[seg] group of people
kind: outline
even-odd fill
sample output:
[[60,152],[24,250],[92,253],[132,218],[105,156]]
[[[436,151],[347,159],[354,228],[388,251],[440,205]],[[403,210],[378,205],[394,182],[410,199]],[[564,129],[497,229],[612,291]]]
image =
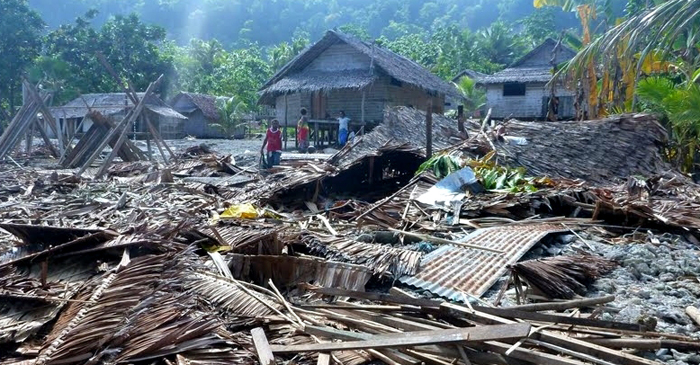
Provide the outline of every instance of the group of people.
[[[273,119],[267,131],[261,147],[261,155],[265,156],[264,168],[270,168],[280,164],[282,145],[282,133],[278,119]],[[306,108],[300,110],[301,117],[297,123],[297,137],[298,147],[300,151],[307,151],[309,147],[309,138],[310,132],[309,121]],[[350,132],[349,127],[350,120],[346,115],[344,111],[340,111],[338,119],[339,124],[338,135],[338,142],[340,147],[344,146],[348,141],[354,139],[354,132]],[[267,146],[267,153],[264,152]]]

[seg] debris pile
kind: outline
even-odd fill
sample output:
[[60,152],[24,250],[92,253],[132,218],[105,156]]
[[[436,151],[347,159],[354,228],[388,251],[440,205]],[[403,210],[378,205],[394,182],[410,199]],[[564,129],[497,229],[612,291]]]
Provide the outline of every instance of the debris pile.
[[[652,148],[645,149],[624,166],[611,162],[589,182],[561,161],[547,165],[538,148],[523,144],[546,140],[531,126],[508,125],[495,134],[474,123],[468,135],[456,133],[456,123],[434,115],[436,148],[472,161],[490,153],[499,165],[538,171],[536,188],[508,191],[484,186],[478,192],[437,177],[430,168],[416,175],[426,156],[417,127],[424,113],[400,107],[389,114],[385,124],[329,157],[292,158],[265,172],[236,164],[233,156],[219,156],[206,145],[188,149],[162,165],[128,157],[131,146],[117,140],[113,150],[124,162],[88,166],[84,171],[0,165],[0,231],[3,238],[0,254],[0,359],[1,364],[64,364],[131,363],[186,364],[223,363],[365,364],[373,361],[389,364],[656,364],[665,359],[689,359],[700,350],[697,335],[657,331],[662,317],[631,321],[614,319],[616,296],[595,292],[593,283],[628,263],[604,258],[591,242],[597,236],[613,245],[656,243],[661,231],[695,245],[700,231],[700,188],[679,174],[668,171]],[[642,144],[656,139],[657,131],[629,126],[653,122],[647,116],[626,116],[575,129],[578,136],[590,131],[602,139],[601,130],[617,125],[614,133],[642,138]],[[567,253],[546,255],[542,244],[571,235]],[[423,196],[441,181],[440,187],[429,204]],[[395,133],[390,123],[407,125]]]

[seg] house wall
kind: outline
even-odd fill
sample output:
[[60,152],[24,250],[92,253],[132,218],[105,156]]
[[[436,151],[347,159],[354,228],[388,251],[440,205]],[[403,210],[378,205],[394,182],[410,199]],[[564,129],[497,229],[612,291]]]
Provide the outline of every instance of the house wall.
[[[503,84],[492,84],[487,86],[487,105],[485,109],[492,108],[492,118],[501,119],[511,117],[518,119],[544,119],[546,116],[546,111],[543,106],[550,93],[543,83],[538,84],[526,84],[526,94],[523,96],[503,96]],[[559,114],[561,118],[573,117],[573,92],[559,87],[557,95],[560,99]]]
[[197,138],[224,138],[226,137],[220,127],[219,127],[210,121],[205,117],[200,109],[197,109],[192,112],[184,114],[189,120],[184,121],[182,129],[183,134],[193,136]]
[[344,43],[334,45],[328,48],[305,68],[305,70],[326,71],[352,70],[359,69],[365,69],[369,70],[371,59],[367,56],[359,52],[349,45]]
[[[390,85],[390,77],[381,77],[371,85],[365,88],[364,121],[379,123],[383,118],[384,108],[394,106],[412,106],[425,111],[428,99],[432,99],[434,112],[441,114],[444,110],[444,96],[430,96],[423,90],[410,86],[402,86]],[[362,117],[362,90],[350,89],[340,89],[325,92],[327,113],[336,118],[340,110],[343,110],[352,121],[360,121]],[[300,117],[299,109],[303,107],[311,112],[312,93],[296,93],[287,95],[288,122],[290,126],[294,125]],[[281,125],[284,126],[284,95],[276,98],[276,107],[277,117]]]

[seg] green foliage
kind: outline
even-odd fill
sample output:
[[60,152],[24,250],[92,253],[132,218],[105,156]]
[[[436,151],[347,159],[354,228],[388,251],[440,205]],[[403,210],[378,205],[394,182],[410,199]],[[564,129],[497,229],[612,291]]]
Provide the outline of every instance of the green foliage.
[[463,76],[457,83],[454,83],[455,87],[459,90],[465,99],[464,104],[466,111],[472,112],[477,110],[481,108],[485,105],[486,101],[486,91],[482,88],[477,87],[476,81],[472,79],[467,76]]
[[214,124],[222,129],[225,135],[232,135],[242,118],[244,112],[247,107],[243,102],[239,102],[233,97],[218,97],[216,102],[220,117],[219,122]]
[[34,75],[43,75],[42,78],[54,86],[63,85],[57,89],[57,102],[65,101],[74,96],[75,92],[112,92],[123,89],[110,75],[96,57],[97,52],[101,52],[115,71],[122,79],[131,81],[135,89],[143,90],[161,74],[167,74],[170,70],[170,60],[163,56],[159,47],[165,39],[165,30],[158,26],[144,24],[136,14],[111,18],[98,30],[92,27],[92,21],[97,13],[91,10],[82,17],[78,17],[74,24],[64,25],[49,33],[45,38],[44,56],[35,63]]
[[684,171],[689,172],[693,170],[694,160],[700,146],[700,86],[691,79],[678,85],[666,77],[654,76],[639,81],[636,90],[638,97],[646,104],[648,111],[664,114],[668,120],[671,133],[671,145],[667,155],[674,163]]
[[455,156],[448,154],[441,154],[433,156],[420,165],[416,173],[418,175],[428,170],[432,170],[436,177],[440,179],[445,177],[451,173],[461,169],[461,160]]
[[21,76],[31,65],[33,59],[38,56],[41,46],[41,32],[44,24],[38,13],[30,8],[25,0],[0,0],[0,55],[2,59],[2,67],[0,67],[0,104],[6,103],[13,110],[21,95]]
[[475,160],[469,160],[465,163],[474,171],[475,175],[485,189],[491,191],[503,191],[512,193],[537,191],[539,186],[551,185],[551,181],[547,177],[538,178],[526,177],[526,170],[523,168],[511,168],[499,165],[494,160],[495,153],[493,151],[483,157]]

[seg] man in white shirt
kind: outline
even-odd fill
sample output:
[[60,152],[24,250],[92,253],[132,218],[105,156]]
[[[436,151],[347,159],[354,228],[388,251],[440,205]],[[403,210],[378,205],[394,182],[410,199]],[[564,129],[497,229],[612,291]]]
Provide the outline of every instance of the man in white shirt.
[[339,129],[338,138],[339,146],[342,147],[344,146],[348,139],[349,123],[350,119],[346,116],[344,111],[340,111],[340,117],[338,118],[339,124]]

